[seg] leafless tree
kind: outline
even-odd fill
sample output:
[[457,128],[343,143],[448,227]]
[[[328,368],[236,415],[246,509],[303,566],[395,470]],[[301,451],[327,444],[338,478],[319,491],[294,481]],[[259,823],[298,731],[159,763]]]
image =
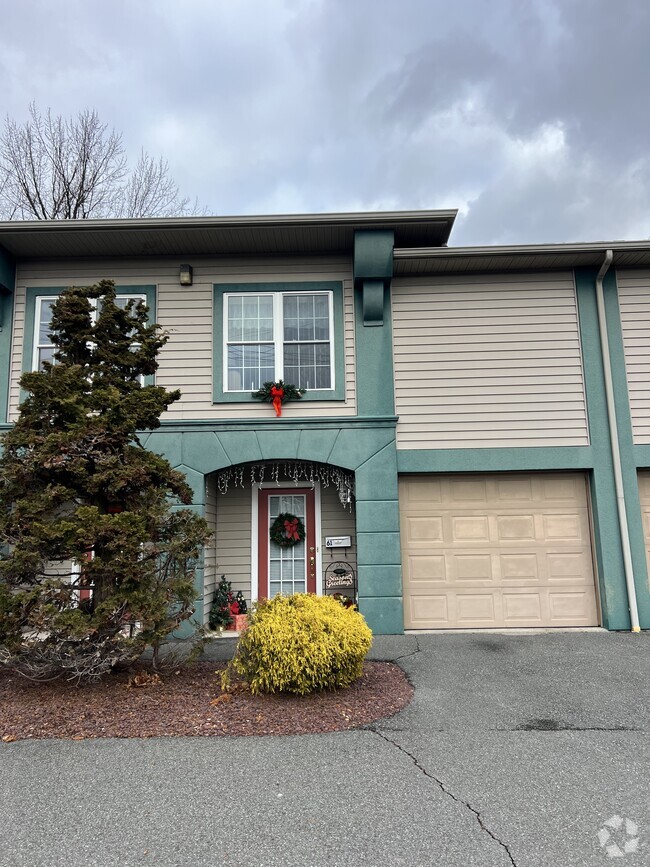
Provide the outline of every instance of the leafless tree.
[[180,196],[177,186],[170,176],[168,163],[161,158],[157,160],[143,151],[133,171],[129,170],[121,135],[100,122],[97,112],[86,109],[73,118],[54,117],[49,109],[44,117],[33,102],[29,108],[30,118],[22,126],[7,116],[0,138],[0,219],[53,220],[115,217],[180,216],[198,212],[198,204]]

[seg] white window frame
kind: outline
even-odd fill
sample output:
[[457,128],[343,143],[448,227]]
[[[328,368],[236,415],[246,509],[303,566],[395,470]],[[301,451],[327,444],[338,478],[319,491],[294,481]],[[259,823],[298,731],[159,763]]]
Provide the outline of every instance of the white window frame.
[[59,296],[53,295],[37,296],[35,299],[35,306],[34,336],[32,354],[32,371],[36,371],[40,370],[39,361],[39,350],[53,346],[52,343],[39,343],[42,303],[46,301],[54,304]]
[[[224,293],[222,314],[223,328],[223,394],[241,394],[250,392],[251,388],[233,389],[228,388],[228,349],[230,345],[274,345],[275,366],[274,381],[284,379],[284,328],[283,303],[286,296],[292,297],[305,296],[325,296],[328,300],[329,341],[294,341],[298,343],[329,343],[330,351],[330,386],[326,388],[314,388],[313,391],[334,392],[336,387],[335,376],[335,349],[333,292],[330,290],[277,292],[260,290],[259,292],[232,292]],[[268,341],[228,341],[228,302],[230,298],[261,297],[271,297],[273,305],[273,339]]]
[[[57,301],[60,295],[47,295],[45,296],[36,296],[34,308],[34,336],[32,356],[32,371],[39,371],[39,350],[53,346],[52,343],[39,343],[40,331],[41,312],[43,302],[47,301],[53,304]],[[131,300],[140,301],[146,305],[147,303],[147,296],[141,293],[129,294],[116,293],[116,297]],[[91,299],[91,320],[94,325],[97,317],[97,306],[96,299]],[[145,376],[138,377],[142,386],[145,382]]]

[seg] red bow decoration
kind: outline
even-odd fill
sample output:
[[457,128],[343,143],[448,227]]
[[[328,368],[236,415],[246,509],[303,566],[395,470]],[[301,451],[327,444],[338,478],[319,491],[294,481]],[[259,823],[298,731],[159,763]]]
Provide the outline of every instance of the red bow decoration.
[[284,396],[284,389],[273,386],[271,389],[271,394],[273,398],[272,402],[276,413],[276,417],[282,416],[281,415],[282,400]]
[[284,524],[286,536],[289,539],[300,541],[300,537],[298,531],[298,518],[295,518],[291,521],[285,520]]

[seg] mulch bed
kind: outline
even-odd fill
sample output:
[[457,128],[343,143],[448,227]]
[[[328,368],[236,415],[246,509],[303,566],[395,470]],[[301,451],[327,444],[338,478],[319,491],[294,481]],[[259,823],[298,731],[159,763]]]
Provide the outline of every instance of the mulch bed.
[[409,703],[414,692],[401,669],[392,663],[365,662],[363,676],[349,688],[302,697],[283,695],[253,695],[240,683],[231,694],[222,694],[218,675],[225,664],[202,662],[163,676],[162,682],[137,687],[128,685],[133,673],[115,674],[96,684],[80,687],[61,681],[34,683],[7,672],[0,674],[0,741],[48,738],[80,739],[112,737],[117,738],[185,736],[251,736],[319,733],[353,729],[392,715]]

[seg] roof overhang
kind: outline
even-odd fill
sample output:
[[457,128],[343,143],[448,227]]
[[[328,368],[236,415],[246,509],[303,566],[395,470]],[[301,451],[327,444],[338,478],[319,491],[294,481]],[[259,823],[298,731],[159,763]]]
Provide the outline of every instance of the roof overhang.
[[578,243],[536,245],[494,246],[444,248],[396,248],[394,252],[394,273],[395,277],[448,273],[506,271],[551,270],[580,267],[600,267],[606,251],[611,248],[614,255],[613,264],[618,267],[650,267],[650,241],[619,241],[614,242]]
[[171,255],[184,257],[195,255],[274,255],[353,252],[354,232],[360,229],[386,229],[395,232],[395,246],[436,248],[447,243],[457,211],[453,210],[416,211],[225,217],[152,218],[93,220],[0,222],[0,245],[18,259],[47,258]]

